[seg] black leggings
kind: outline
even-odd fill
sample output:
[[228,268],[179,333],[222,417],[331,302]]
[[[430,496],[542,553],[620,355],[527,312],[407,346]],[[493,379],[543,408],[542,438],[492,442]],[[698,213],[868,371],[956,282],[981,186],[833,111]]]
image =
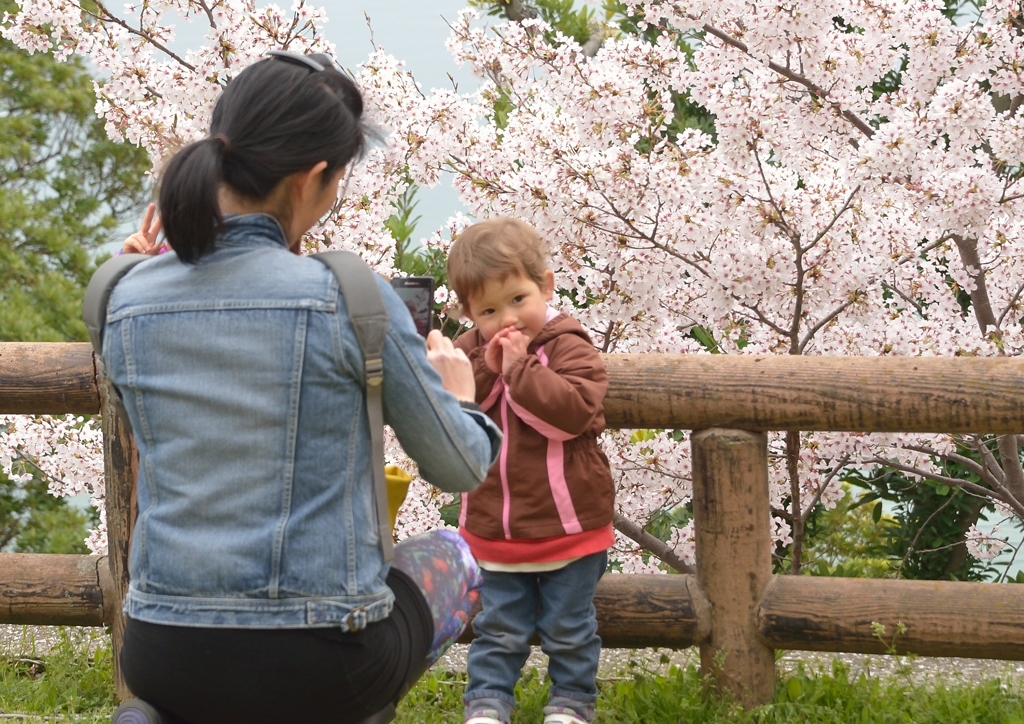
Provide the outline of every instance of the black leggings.
[[391,616],[356,633],[343,633],[336,628],[292,629],[226,629],[167,626],[128,619],[120,659],[126,683],[133,693],[166,713],[169,724],[304,724],[310,722],[344,724],[359,722],[390,704],[423,670],[434,633],[430,609],[415,582],[393,567],[386,581],[396,596]]

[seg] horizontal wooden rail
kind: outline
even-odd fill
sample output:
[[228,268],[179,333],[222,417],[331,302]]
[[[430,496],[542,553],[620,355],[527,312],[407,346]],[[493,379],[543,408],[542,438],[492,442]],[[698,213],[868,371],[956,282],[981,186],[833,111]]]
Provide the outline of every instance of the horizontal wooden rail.
[[0,414],[98,414],[100,404],[91,345],[83,343],[0,343]]
[[[604,356],[611,383],[605,402],[608,425],[614,428],[656,428],[699,429],[718,427],[756,431],[791,430],[887,432],[1024,433],[1024,358],[825,357],[817,356],[667,355],[610,354]],[[0,343],[0,414],[96,414],[100,408],[90,348],[88,344]]]
[[[695,645],[708,635],[711,620],[709,605],[697,586],[695,577],[691,575],[646,575],[609,573],[599,581],[594,600],[602,645],[607,648],[646,648],[650,647],[685,648]],[[458,643],[469,643],[475,637],[471,625],[464,632]],[[535,635],[530,642],[537,646],[541,641]]]
[[710,633],[710,606],[697,584],[696,577],[691,575],[649,575],[608,573],[599,582],[594,601],[598,620],[598,632],[606,648],[644,648],[651,647],[684,648],[697,644]]
[[117,604],[106,558],[99,556],[52,554],[0,553],[0,623],[11,624],[97,626],[108,623]]
[[[759,635],[772,648],[882,654],[891,647],[899,654],[913,653],[928,656],[940,656],[1024,660],[1024,591],[1020,585],[1009,584],[790,576],[775,576],[763,596],[758,615]],[[874,622],[884,626],[884,633],[875,635]],[[897,634],[898,623],[906,627],[905,633]]]
[[[767,646],[778,649],[885,654],[888,650],[922,655],[1024,660],[1024,596],[1016,585],[931,581],[906,581],[798,576],[773,576],[757,612],[759,635]],[[116,597],[104,558],[96,556],[0,553],[0,623],[13,624],[109,626]],[[607,574],[599,584],[595,601],[603,644],[610,648],[686,648],[707,639],[712,613],[693,576]],[[886,633],[876,636],[874,624],[883,624]],[[907,628],[904,634],[895,633],[900,622]],[[472,640],[468,630],[462,641]]]
[[1024,358],[826,357],[818,356],[668,355],[632,355],[614,354],[603,357],[611,380],[604,406],[609,427],[697,429],[716,427],[758,431],[786,430],[811,431],[994,433],[1024,433]]
[[[2,553],[0,557],[0,624],[105,626],[112,620],[110,607],[116,599],[106,559],[98,556],[74,555]],[[599,632],[607,647],[658,647],[683,648],[693,645],[708,633],[700,626],[708,624],[707,605],[692,576],[672,575],[661,576],[609,574],[600,581],[595,599],[599,622]]]

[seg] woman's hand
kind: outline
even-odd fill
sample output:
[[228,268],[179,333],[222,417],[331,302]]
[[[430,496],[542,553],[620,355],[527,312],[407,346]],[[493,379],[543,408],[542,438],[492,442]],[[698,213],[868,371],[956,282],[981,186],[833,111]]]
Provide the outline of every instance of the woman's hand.
[[443,387],[454,395],[458,400],[468,402],[475,402],[476,392],[475,381],[471,363],[463,351],[455,348],[451,340],[444,336],[437,330],[432,330],[426,339],[427,353],[427,359],[442,377]]
[[156,215],[156,205],[152,203],[147,208],[140,230],[129,236],[125,241],[122,247],[122,253],[138,253],[150,255],[157,255],[163,243],[157,243],[157,237],[162,228],[162,219]]

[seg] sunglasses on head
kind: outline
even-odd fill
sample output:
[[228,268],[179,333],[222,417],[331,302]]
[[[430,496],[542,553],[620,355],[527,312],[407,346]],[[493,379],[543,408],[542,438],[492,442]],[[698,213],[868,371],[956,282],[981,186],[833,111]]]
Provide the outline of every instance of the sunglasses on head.
[[290,51],[280,50],[267,50],[265,55],[304,66],[315,72],[321,72],[334,65],[334,60],[327,55],[321,53],[309,55],[304,55]]

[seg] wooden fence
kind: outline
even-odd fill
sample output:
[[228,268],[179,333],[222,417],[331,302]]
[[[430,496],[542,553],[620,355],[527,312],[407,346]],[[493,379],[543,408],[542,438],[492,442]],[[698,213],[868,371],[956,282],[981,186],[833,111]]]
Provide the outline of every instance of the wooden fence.
[[[748,707],[772,700],[775,679],[774,648],[885,654],[893,642],[875,636],[874,623],[882,624],[891,637],[900,622],[907,630],[894,641],[897,653],[1024,660],[1024,597],[1017,586],[975,583],[776,576],[771,571],[767,430],[891,432],[1024,433],[1024,359],[679,356],[675,355],[606,355],[610,386],[605,408],[609,427],[691,429],[697,574],[649,576],[609,574],[600,583],[596,600],[600,633],[606,647],[700,647],[702,671]],[[106,405],[89,345],[0,343],[0,414],[103,414],[109,557],[17,554],[0,554],[0,623],[103,625],[110,627],[117,651],[124,619],[119,609],[127,584],[128,536],[132,520],[136,456],[131,437]]]

